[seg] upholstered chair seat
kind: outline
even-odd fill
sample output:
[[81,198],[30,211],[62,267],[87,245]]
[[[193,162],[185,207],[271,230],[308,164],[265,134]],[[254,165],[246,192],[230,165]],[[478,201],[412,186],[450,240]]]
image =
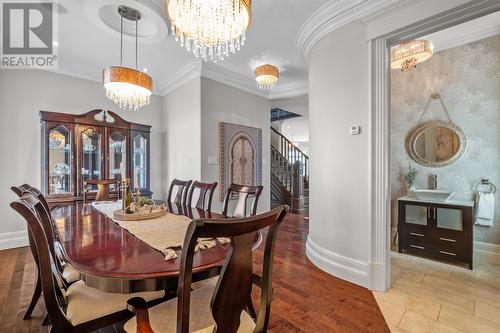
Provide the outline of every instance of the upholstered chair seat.
[[71,285],[66,292],[67,305],[66,315],[71,324],[75,326],[82,323],[99,318],[126,309],[127,305],[127,300],[134,297],[141,297],[148,301],[164,297],[164,291],[148,292],[129,294],[106,293],[94,288],[89,287],[82,281],[78,281]]
[[[211,313],[210,304],[211,299],[214,292],[215,283],[193,290],[191,296],[190,319],[189,324],[190,332],[197,333],[212,333],[214,328],[214,321]],[[153,307],[149,309],[149,318],[151,327],[155,333],[175,333],[177,321],[177,298],[176,298]],[[240,317],[240,325],[237,333],[252,333],[255,327],[255,323],[247,312],[243,310]],[[136,319],[135,317],[126,322],[124,328],[127,333],[136,333]]]
[[67,284],[70,284],[80,280],[80,272],[77,270],[72,266],[66,262],[65,262],[60,243],[57,240],[54,245],[55,253],[63,269],[61,273],[62,278],[64,279]]
[[79,280],[80,280],[80,272],[77,270],[72,266],[68,264],[64,266],[62,274],[63,279],[69,284],[71,284]]

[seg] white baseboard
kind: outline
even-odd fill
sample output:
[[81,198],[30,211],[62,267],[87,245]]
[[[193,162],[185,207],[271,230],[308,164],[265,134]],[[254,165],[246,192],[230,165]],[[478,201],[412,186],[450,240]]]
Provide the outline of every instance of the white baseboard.
[[474,242],[474,248],[473,252],[474,258],[474,262],[490,263],[500,265],[500,245],[493,244],[489,243],[478,242]]
[[357,284],[366,288],[369,288],[368,269],[368,264],[365,262],[338,254],[325,249],[317,244],[308,237],[306,245],[306,255],[312,263],[322,270],[338,278]]
[[0,234],[0,250],[10,249],[15,248],[27,246],[29,245],[28,236],[27,231],[20,231],[16,232],[12,232]]

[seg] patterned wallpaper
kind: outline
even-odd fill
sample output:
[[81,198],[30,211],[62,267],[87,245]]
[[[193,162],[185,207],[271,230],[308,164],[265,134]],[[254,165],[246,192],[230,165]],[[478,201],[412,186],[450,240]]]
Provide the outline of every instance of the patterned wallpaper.
[[[413,70],[405,73],[398,70],[391,70],[391,143],[392,219],[393,231],[397,223],[397,198],[406,194],[406,188],[402,174],[408,167],[409,160],[418,169],[417,188],[430,188],[430,177],[437,173],[439,188],[457,191],[454,198],[470,200],[474,198],[475,185],[483,178],[489,178],[491,182],[497,185],[495,220],[493,228],[474,226],[474,241],[500,244],[500,57],[500,34],[493,37],[439,52]],[[439,168],[424,167],[411,160],[405,149],[405,139],[415,128],[432,93],[440,94],[453,122],[462,128],[468,140],[469,148],[463,157],[450,165]],[[422,122],[433,120],[447,120],[446,115],[438,101],[434,99]]]

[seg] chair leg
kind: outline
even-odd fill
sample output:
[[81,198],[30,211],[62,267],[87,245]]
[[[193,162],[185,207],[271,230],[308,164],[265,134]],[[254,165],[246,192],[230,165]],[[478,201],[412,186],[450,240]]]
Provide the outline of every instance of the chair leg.
[[250,315],[252,319],[256,320],[257,318],[256,312],[254,306],[253,307],[253,302],[250,295],[249,301],[248,299],[247,303],[246,308],[249,315]]
[[48,313],[46,313],[42,322],[42,326],[47,326],[49,324],[50,320],[48,316]]
[[37,274],[37,278],[35,288],[32,297],[31,302],[22,320],[26,320],[30,319],[32,313],[40,297],[42,291],[41,282],[41,277],[39,271]]

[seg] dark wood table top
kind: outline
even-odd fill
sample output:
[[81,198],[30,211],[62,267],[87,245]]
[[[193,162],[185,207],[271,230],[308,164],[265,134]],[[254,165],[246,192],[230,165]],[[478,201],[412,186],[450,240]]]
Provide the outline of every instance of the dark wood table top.
[[[57,237],[62,245],[64,258],[84,275],[115,279],[130,280],[165,278],[178,276],[180,267],[181,254],[179,249],[177,259],[166,261],[163,254],[156,250],[121,227],[91,205],[78,202],[59,205],[52,212]],[[194,258],[193,272],[200,272],[222,265],[230,245],[222,245],[218,243],[215,247],[197,252]],[[172,213],[189,216],[191,218],[200,218],[221,217],[221,215],[213,214],[195,209],[188,211],[177,206],[173,208],[169,207]]]

